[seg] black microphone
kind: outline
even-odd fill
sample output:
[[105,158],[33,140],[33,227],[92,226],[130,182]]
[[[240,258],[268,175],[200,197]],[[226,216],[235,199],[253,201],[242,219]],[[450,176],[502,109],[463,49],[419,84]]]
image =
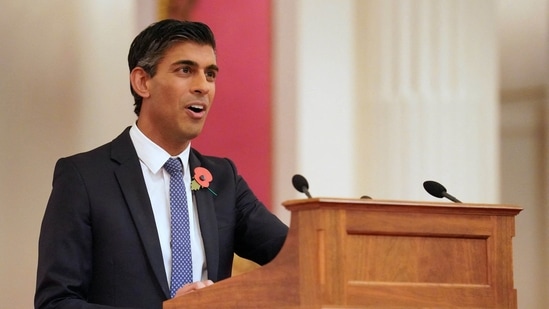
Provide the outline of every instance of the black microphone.
[[425,181],[423,184],[424,189],[430,194],[435,197],[440,198],[446,197],[447,198],[452,201],[456,203],[462,203],[458,199],[448,193],[447,192],[445,187],[439,183],[435,181]]
[[307,181],[302,175],[297,174],[292,177],[292,183],[295,189],[300,192],[305,193],[308,198],[312,198],[308,190],[309,186],[308,182]]

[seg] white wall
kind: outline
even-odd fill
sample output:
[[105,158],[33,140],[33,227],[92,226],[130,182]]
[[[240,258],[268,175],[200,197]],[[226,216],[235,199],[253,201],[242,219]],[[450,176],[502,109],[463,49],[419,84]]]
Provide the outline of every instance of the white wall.
[[18,0],[14,1],[2,1],[0,12],[0,59],[2,71],[0,75],[0,146],[0,262],[0,308],[32,308],[35,285],[38,233],[41,220],[50,189],[54,164],[59,157],[86,150],[105,142],[112,138],[133,121],[133,101],[129,91],[126,57],[129,44],[136,34],[134,0],[81,0],[77,1],[67,0],[44,1]]
[[[351,197],[355,194],[354,152],[353,147],[355,126],[353,120],[355,101],[353,77],[354,48],[353,41],[354,37],[353,24],[349,22],[349,17],[353,16],[354,6],[352,1],[340,1],[336,0],[320,1],[315,0],[289,1],[274,1],[273,6],[275,23],[279,28],[274,31],[274,84],[275,160],[275,180],[274,205],[279,205],[284,200],[294,197],[303,197],[291,187],[291,176],[296,173],[303,174],[309,181],[311,194],[315,196],[328,196]],[[275,210],[288,221],[287,212],[281,207]]]
[[524,1],[500,0],[498,8],[501,94],[502,106],[501,121],[502,125],[501,138],[502,202],[521,205],[524,209],[516,220],[516,236],[514,242],[515,285],[518,290],[518,302],[520,308],[549,308],[549,270],[546,265],[549,258],[549,143],[549,113],[549,101],[547,85],[549,81],[549,0],[532,0]]

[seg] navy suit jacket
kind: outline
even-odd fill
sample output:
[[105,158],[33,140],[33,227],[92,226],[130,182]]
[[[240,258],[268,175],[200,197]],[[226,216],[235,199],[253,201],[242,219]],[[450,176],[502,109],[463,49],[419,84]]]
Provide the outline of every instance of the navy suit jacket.
[[[60,159],[56,164],[52,189],[41,227],[35,303],[35,308],[109,308],[113,307],[159,309],[163,301],[169,298],[169,290],[156,225],[138,157],[130,138],[128,128],[113,141],[89,152]],[[263,206],[252,192],[231,161],[223,158],[203,156],[192,148],[189,160],[191,171],[197,166],[206,167],[214,177],[209,186],[217,195],[206,189],[194,191],[205,252],[209,279],[216,281],[230,277],[234,253],[263,265],[272,260],[281,249],[287,233],[287,227]]]

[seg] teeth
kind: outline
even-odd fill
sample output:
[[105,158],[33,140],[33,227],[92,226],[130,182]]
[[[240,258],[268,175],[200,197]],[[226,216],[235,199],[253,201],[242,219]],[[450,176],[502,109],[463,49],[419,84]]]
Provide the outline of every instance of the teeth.
[[204,109],[203,106],[197,105],[191,105],[189,108],[194,111],[197,112],[202,111]]

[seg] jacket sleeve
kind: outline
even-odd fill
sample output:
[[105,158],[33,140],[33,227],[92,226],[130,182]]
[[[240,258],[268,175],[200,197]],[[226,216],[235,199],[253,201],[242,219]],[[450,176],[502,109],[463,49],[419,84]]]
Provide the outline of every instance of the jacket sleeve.
[[235,253],[244,258],[249,259],[261,265],[266,264],[276,257],[283,245],[287,235],[288,227],[273,214],[256,196],[249,187],[244,178],[237,173],[233,163],[231,162],[236,178],[236,208],[237,214],[236,218],[235,241]]

